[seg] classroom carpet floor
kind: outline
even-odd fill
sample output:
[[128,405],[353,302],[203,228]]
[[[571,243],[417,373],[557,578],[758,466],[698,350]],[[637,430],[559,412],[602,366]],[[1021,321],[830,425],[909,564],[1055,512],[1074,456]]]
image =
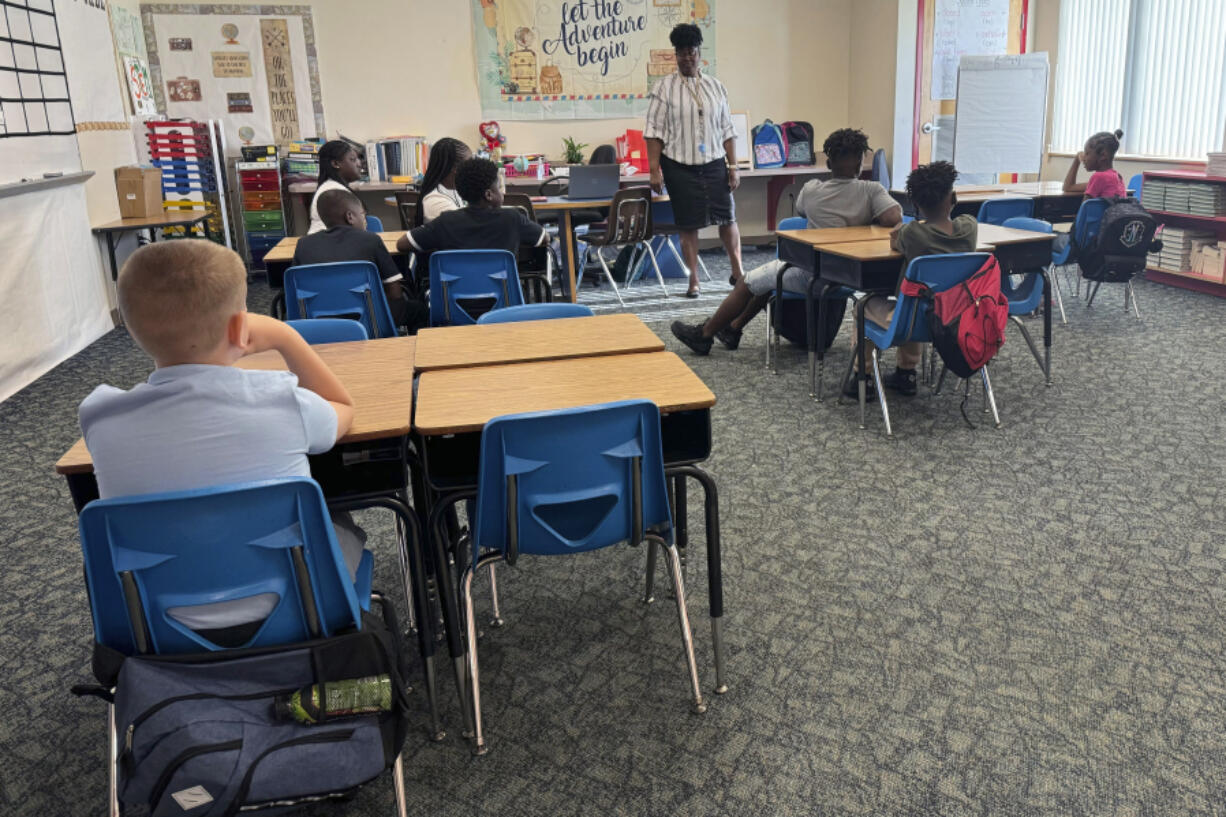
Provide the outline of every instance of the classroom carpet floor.
[[[416,724],[405,747],[407,796],[413,815],[1102,815],[1221,815],[1226,808],[1226,508],[1221,467],[1226,458],[1223,300],[1143,282],[1137,286],[1144,321],[1123,313],[1120,287],[1106,288],[1092,309],[1070,299],[1068,325],[1056,325],[1055,385],[1048,389],[1014,328],[992,371],[1004,425],[993,430],[972,394],[969,429],[952,394],[893,400],[896,440],[885,439],[876,410],[860,431],[854,406],[810,400],[802,351],[785,347],[778,376],[763,370],[761,319],[747,333],[741,350],[696,358],[673,341],[664,322],[653,326],[715,391],[713,454],[706,467],[720,480],[730,690],[700,716],[690,712],[675,611],[663,592],[651,607],[640,604],[644,551],[623,548],[565,558],[526,558],[499,573],[505,628],[486,630],[479,647],[489,755],[473,759],[462,740],[450,674],[440,675],[447,739],[433,744],[425,734],[424,694],[414,692]],[[74,513],[53,461],[78,437],[74,407],[100,381],[127,387],[145,377],[149,366],[123,330],[116,330],[0,406],[0,538],[7,562],[0,574],[0,812],[11,815],[102,815],[106,785],[103,704],[69,695],[70,685],[88,681],[91,634]],[[688,592],[704,691],[713,685],[700,507],[692,500]],[[316,807],[310,814],[391,815],[393,790],[385,777],[347,803]],[[378,586],[395,589],[389,524],[377,513],[364,513],[378,559]],[[847,361],[845,326],[832,351],[832,370]],[[256,283],[251,306],[264,310],[267,297]]]

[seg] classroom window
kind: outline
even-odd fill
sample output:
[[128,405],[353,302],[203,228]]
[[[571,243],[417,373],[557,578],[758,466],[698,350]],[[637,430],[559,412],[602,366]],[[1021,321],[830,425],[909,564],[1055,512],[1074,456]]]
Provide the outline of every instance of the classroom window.
[[1204,159],[1207,152],[1222,150],[1226,141],[1226,49],[1222,49],[1222,32],[1226,31],[1226,3],[1221,0],[1061,0],[1059,42],[1051,151],[1073,153],[1081,150],[1087,137],[1097,131],[1125,130],[1121,154]]

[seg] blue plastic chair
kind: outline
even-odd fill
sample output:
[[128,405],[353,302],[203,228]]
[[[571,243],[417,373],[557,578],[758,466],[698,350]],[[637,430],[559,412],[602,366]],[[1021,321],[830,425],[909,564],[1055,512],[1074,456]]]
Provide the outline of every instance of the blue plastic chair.
[[1137,201],[1141,201],[1143,180],[1144,176],[1143,173],[1139,173],[1132,176],[1128,182],[1127,189],[1131,191],[1134,197]]
[[558,302],[552,303],[538,303],[507,307],[482,314],[477,320],[477,324],[486,324],[582,317],[590,317],[594,314],[590,307],[582,304]]
[[270,610],[245,646],[280,645],[360,627],[360,610],[369,607],[372,556],[364,551],[355,582],[350,580],[320,488],[310,478],[288,478],[195,490],[94,500],[81,511],[79,526],[96,641],[125,654],[177,654],[224,649],[174,617],[176,609],[258,596]]
[[475,325],[479,316],[485,312],[524,303],[514,254],[504,250],[448,250],[431,253],[429,264],[430,326]]
[[[1002,276],[1002,291],[1008,299],[1010,320],[1017,326],[1036,361],[1046,376],[1049,372],[1049,361],[1044,360],[1028,330],[1022,321],[1021,316],[1030,314],[1042,305],[1045,282],[1044,276],[1037,274],[1027,274],[1019,285],[1015,286],[1011,276]],[[1053,228],[1049,222],[1034,218],[1016,217],[1006,220],[1004,227],[1052,234]],[[1058,286],[1053,286],[1053,294],[1059,304],[1062,318],[1067,324]]]
[[[1098,198],[1083,199],[1078,211],[1068,241],[1061,246],[1057,246],[1060,242],[1053,242],[1052,266],[1063,266],[1075,263],[1077,248],[1088,246],[1098,234],[1103,216],[1110,203],[1106,199]],[[1080,296],[1080,273],[1076,277],[1075,295]]]
[[635,400],[556,411],[503,416],[489,421],[482,434],[471,562],[462,575],[461,596],[466,611],[468,656],[476,753],[484,752],[472,580],[483,567],[502,561],[514,564],[521,555],[556,555],[578,553],[628,542],[633,545],[648,542],[648,599],[650,595],[657,547],[664,548],[677,604],[695,709],[706,710],[699,686],[679,556],[672,539],[672,521],[662,452],[659,409],[651,401]]
[[[864,337],[875,345],[870,354],[874,378],[887,436],[892,437],[892,427],[880,372],[878,349],[882,350],[909,342],[930,342],[928,327],[928,303],[920,298],[899,294],[889,327],[881,327],[864,317]],[[933,292],[944,291],[971,277],[992,256],[988,253],[959,253],[922,256],[912,259],[905,272],[905,278],[925,285]],[[980,371],[984,384],[985,394],[990,404],[997,428],[1000,422],[986,365]],[[860,402],[860,426],[864,428],[865,402],[862,394]],[[854,354],[848,377],[854,367]],[[863,310],[866,299],[857,307]]]
[[379,217],[367,214],[366,217],[366,231],[379,233],[383,232],[383,225],[381,220]]
[[357,321],[346,319],[307,319],[291,320],[286,322],[295,329],[310,345],[365,340],[369,339],[365,327]]
[[874,152],[871,171],[871,179],[880,183],[888,191],[891,187],[891,183],[885,151],[882,147]]
[[1000,198],[988,199],[982,203],[978,213],[977,220],[982,224],[1003,225],[1007,219],[1017,217],[1032,217],[1034,213],[1034,201],[1030,198],[1013,197],[1015,198]]
[[368,261],[348,261],[290,267],[286,270],[284,280],[286,318],[290,320],[325,318],[351,318],[360,322],[370,338],[395,337],[396,330],[383,287],[374,264]]

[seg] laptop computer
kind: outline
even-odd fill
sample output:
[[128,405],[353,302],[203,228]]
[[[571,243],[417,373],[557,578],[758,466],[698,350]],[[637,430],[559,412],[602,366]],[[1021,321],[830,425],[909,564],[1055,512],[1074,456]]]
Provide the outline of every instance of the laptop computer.
[[587,165],[571,167],[569,173],[569,187],[565,198],[572,200],[589,200],[610,199],[618,192],[620,184],[620,165],[616,164],[606,165]]

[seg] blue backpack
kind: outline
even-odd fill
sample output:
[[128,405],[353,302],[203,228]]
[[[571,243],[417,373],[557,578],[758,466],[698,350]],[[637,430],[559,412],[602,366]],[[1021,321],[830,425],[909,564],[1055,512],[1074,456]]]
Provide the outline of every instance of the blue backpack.
[[787,151],[782,129],[767,118],[763,124],[756,126],[752,129],[752,140],[754,155],[754,163],[756,168],[772,168],[784,166],[787,160]]

